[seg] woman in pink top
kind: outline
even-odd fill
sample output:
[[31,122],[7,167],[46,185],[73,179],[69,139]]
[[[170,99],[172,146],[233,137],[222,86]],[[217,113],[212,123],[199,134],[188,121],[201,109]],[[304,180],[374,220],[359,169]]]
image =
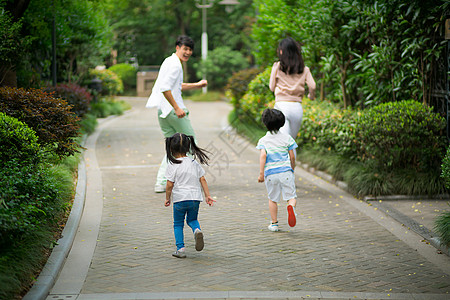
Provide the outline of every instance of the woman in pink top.
[[309,91],[308,97],[314,101],[315,95],[316,84],[308,67],[304,65],[300,45],[293,39],[289,37],[281,41],[277,50],[279,61],[274,63],[272,68],[269,87],[275,94],[275,108],[283,112],[286,119],[285,125],[279,131],[288,134],[295,139],[301,126],[303,114],[302,101],[305,91],[305,83],[308,87]]

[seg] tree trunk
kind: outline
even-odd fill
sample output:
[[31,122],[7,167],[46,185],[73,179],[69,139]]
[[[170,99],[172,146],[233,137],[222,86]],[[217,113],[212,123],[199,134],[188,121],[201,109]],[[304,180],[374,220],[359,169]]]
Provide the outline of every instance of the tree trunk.
[[[187,5],[181,1],[174,7],[174,12],[177,24],[180,29],[180,34],[183,35],[187,35],[188,29],[189,31],[191,17],[193,8],[189,5]],[[184,82],[189,82],[188,73],[189,75],[188,69],[188,65],[186,62],[182,62],[184,75]]]
[[[9,12],[10,12],[13,17],[14,22],[17,22],[21,18],[22,18],[29,5],[32,0],[16,0],[12,1],[7,1],[4,9]],[[17,87],[17,75],[15,69],[15,64],[9,70],[2,74],[0,72],[0,86],[6,86]]]
[[17,21],[23,16],[31,1],[32,0],[13,0],[15,1],[10,1],[6,2],[6,6],[5,9],[11,13],[14,19],[14,21]]
[[322,79],[320,87],[320,100],[324,100],[325,98],[324,83],[325,74],[323,74],[322,77]]
[[9,70],[4,74],[0,74],[0,77],[4,79],[1,81],[0,82],[0,86],[15,87],[17,87],[17,78],[16,71],[14,70]]
[[346,109],[350,106],[349,101],[346,90],[346,69],[341,69],[341,88],[343,97],[344,109]]

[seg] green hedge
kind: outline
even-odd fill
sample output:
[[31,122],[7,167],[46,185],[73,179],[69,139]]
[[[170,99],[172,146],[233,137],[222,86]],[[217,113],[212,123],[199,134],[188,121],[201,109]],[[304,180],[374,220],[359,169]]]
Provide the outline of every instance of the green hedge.
[[0,155],[1,159],[0,164],[0,246],[18,239],[23,235],[37,230],[41,224],[45,224],[52,221],[60,209],[59,205],[55,205],[59,200],[56,179],[48,172],[49,167],[45,162],[36,134],[27,125],[12,117],[0,112]]
[[39,89],[28,89],[4,87],[0,87],[0,111],[25,123],[36,132],[39,144],[49,152],[58,154],[61,158],[66,157],[78,152],[79,146],[75,140],[79,135],[79,118],[72,112],[71,107],[65,100],[56,98],[54,96]]
[[0,170],[0,299],[15,299],[34,282],[36,274],[42,269],[47,254],[55,244],[55,232],[59,232],[58,222],[62,219],[72,197],[73,189],[73,175],[67,167],[60,166],[52,167],[46,164],[36,166],[24,165],[14,160],[6,163]]
[[30,165],[25,165],[15,160],[5,163],[0,172],[0,197],[1,201],[0,206],[0,245],[4,246],[13,240],[20,239],[22,235],[34,232],[42,225],[56,220],[56,216],[60,212],[62,208],[60,203],[59,192],[55,183],[56,179],[51,176],[50,172],[43,168]]
[[24,165],[34,165],[40,162],[42,158],[40,146],[38,143],[38,139],[34,131],[25,124],[14,118],[0,112],[0,169],[4,167],[6,163],[12,160],[20,161]]
[[122,81],[125,87],[131,89],[131,88],[135,88],[137,83],[137,69],[133,66],[129,64],[123,63],[119,64],[117,64],[112,66],[107,70],[109,70],[115,73]]
[[386,169],[411,168],[417,171],[425,171],[431,169],[439,169],[442,160],[444,156],[447,143],[445,136],[445,119],[432,111],[432,108],[426,106],[416,101],[401,101],[382,104],[364,111],[358,121],[358,153],[361,160],[373,163],[379,168]]
[[358,111],[354,111],[350,109],[344,110],[335,104],[325,101],[311,101],[305,97],[302,104],[304,112],[302,126],[299,132],[296,140],[299,145],[303,147],[312,148],[325,152],[331,152],[338,153],[342,156],[351,159],[357,159],[357,142],[356,135],[358,118],[362,113]]
[[102,70],[97,70],[95,69],[90,71],[91,80],[92,79],[96,77],[102,81],[102,89],[101,94],[104,95],[117,95],[122,93],[124,88],[123,86],[123,82],[122,81],[116,73],[108,69]]
[[63,99],[68,102],[68,104],[72,106],[72,111],[79,117],[83,117],[89,110],[89,105],[92,99],[92,95],[88,91],[88,90],[78,85],[73,83],[69,83],[65,84],[61,83],[54,86],[56,87],[50,86],[46,88],[45,87],[45,91],[50,93],[53,92],[55,97]]
[[226,92],[226,96],[230,99],[230,102],[237,110],[240,103],[240,99],[247,93],[249,83],[259,74],[263,71],[261,68],[252,68],[248,69],[245,69],[234,73],[228,80],[227,86],[225,88]]
[[248,90],[240,100],[235,102],[234,106],[237,111],[239,118],[244,118],[248,120],[256,121],[262,127],[261,119],[261,115],[264,110],[268,107],[273,107],[275,99],[273,94],[270,90],[269,86],[269,82],[271,69],[267,67],[267,69],[258,75],[249,83]]
[[202,78],[204,74],[203,73],[205,70],[208,83],[208,87],[211,89],[224,90],[228,80],[232,75],[235,72],[248,68],[249,64],[247,59],[239,51],[235,51],[226,46],[222,46],[216,48],[208,53],[208,57],[205,61],[201,60],[199,63],[195,63],[194,67],[197,71],[197,77]]

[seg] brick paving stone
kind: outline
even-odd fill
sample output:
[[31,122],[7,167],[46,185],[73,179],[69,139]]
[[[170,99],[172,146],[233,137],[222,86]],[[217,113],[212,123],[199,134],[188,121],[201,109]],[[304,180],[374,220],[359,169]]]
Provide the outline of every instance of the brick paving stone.
[[110,293],[240,291],[302,291],[396,293],[429,293],[444,294],[450,292],[450,281],[447,275],[374,220],[343,200],[342,196],[323,189],[313,181],[296,176],[298,199],[297,210],[298,216],[297,227],[288,227],[285,203],[279,205],[280,233],[266,230],[269,223],[268,202],[264,185],[257,182],[258,167],[258,154],[249,143],[223,130],[222,126],[230,107],[225,103],[189,103],[190,115],[200,146],[214,149],[211,167],[205,167],[211,192],[218,202],[212,207],[201,204],[199,220],[205,235],[205,250],[195,252],[192,231],[185,226],[186,259],[175,259],[170,254],[175,250],[172,225],[172,207],[164,208],[164,195],[153,193],[154,182],[160,161],[164,153],[164,145],[154,110],[143,110],[144,101],[135,100],[132,111],[116,120],[103,130],[97,141],[96,152],[102,175],[104,208],[96,250],[81,294]]

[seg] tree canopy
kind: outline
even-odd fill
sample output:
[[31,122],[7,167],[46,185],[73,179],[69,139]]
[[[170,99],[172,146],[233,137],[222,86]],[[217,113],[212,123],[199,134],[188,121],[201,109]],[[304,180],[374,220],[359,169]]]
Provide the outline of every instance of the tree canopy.
[[[200,57],[200,45],[202,29],[201,9],[197,8],[194,0],[107,0],[106,5],[107,14],[114,33],[114,47],[118,52],[118,62],[127,62],[133,57],[137,58],[140,65],[159,65],[163,59],[174,51],[174,44],[178,35],[190,35],[196,43],[194,57]],[[209,38],[208,44],[210,49],[222,46],[227,46],[234,50],[242,51],[246,54],[250,54],[250,34],[254,13],[251,0],[241,0],[231,13],[227,13],[222,5],[216,4],[207,9],[208,23],[207,27]]]
[[[101,1],[79,0],[48,0],[32,1],[2,0],[0,4],[1,13],[0,18],[1,24],[8,24],[8,16],[13,16],[13,25],[9,28],[14,28],[13,37],[19,41],[25,41],[31,44],[29,48],[17,46],[18,51],[12,51],[13,47],[1,48],[2,59],[12,62],[9,69],[17,72],[17,82],[20,87],[40,86],[42,80],[46,81],[51,77],[52,29],[53,20],[55,22],[58,75],[58,80],[68,82],[81,80],[82,75],[86,73],[87,69],[103,63],[104,59],[108,56],[111,48],[112,35]],[[2,27],[0,34],[4,35],[8,28]],[[18,52],[22,54],[20,61],[16,59]],[[1,74],[5,75],[6,71],[0,70]]]

